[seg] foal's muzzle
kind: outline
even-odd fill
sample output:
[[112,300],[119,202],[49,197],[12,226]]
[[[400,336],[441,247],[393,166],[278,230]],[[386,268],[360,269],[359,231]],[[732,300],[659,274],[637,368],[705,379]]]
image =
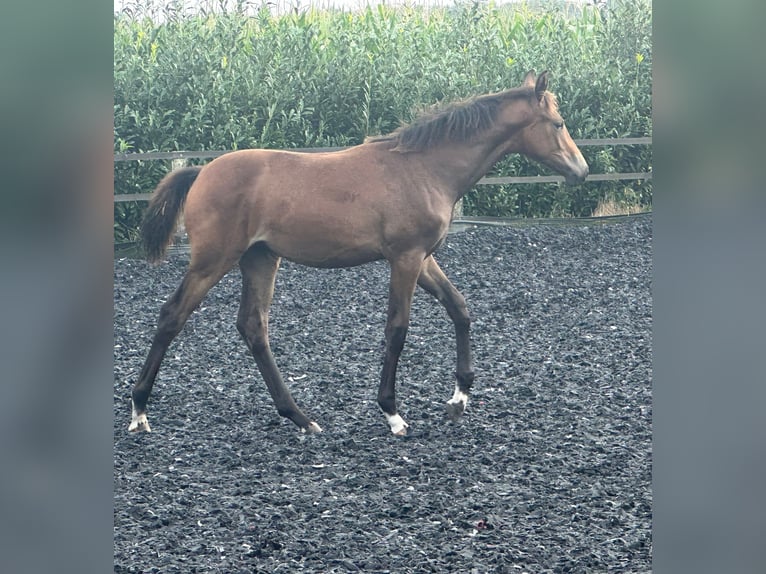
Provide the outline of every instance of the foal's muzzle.
[[566,184],[569,185],[579,185],[585,181],[589,173],[589,166],[581,155],[574,164],[564,175]]
[[583,183],[586,179],[589,172],[588,168],[586,166],[585,170],[577,174],[573,173],[567,174],[565,177],[565,181],[567,185],[578,185]]

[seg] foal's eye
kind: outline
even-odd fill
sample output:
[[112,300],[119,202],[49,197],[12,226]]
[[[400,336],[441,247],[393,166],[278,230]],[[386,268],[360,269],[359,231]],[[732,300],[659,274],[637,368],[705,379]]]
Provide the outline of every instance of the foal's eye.
[[557,130],[561,130],[564,126],[564,122],[562,121],[558,122],[555,122],[554,125]]

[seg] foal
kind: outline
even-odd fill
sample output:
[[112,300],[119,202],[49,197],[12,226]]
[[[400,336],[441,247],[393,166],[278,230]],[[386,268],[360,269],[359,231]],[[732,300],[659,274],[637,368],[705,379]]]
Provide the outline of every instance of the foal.
[[160,262],[171,239],[182,206],[190,247],[190,265],[179,287],[161,308],[157,329],[148,355],[133,390],[131,431],[151,431],[146,414],[147,401],[166,350],[208,291],[238,262],[244,283],[236,326],[253,355],[279,413],[307,433],[322,430],[298,408],[285,384],[271,354],[268,335],[268,311],[281,258],[314,267],[342,268],[387,259],[391,269],[383,364],[377,400],[394,435],[406,434],[408,425],[397,412],[395,397],[395,374],[408,329],[411,302],[417,284],[439,300],[454,323],[457,349],[456,387],[446,406],[451,418],[462,416],[474,378],[469,338],[469,319],[464,298],[449,281],[431,255],[446,237],[455,203],[506,154],[521,153],[563,175],[568,184],[582,183],[589,168],[565,127],[554,96],[547,89],[547,71],[537,76],[531,71],[519,87],[457,103],[384,136],[369,139],[360,145],[332,153],[305,153],[271,150],[240,150],[223,155],[203,167],[186,167],[169,173],[158,186],[150,202],[142,226],[142,241],[149,261]]

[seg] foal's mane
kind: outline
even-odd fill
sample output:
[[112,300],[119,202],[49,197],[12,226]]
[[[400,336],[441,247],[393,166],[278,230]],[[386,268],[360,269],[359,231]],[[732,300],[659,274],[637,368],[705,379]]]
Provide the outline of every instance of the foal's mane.
[[[441,142],[466,142],[492,126],[502,103],[509,99],[534,97],[534,88],[520,87],[497,93],[469,98],[465,100],[454,102],[425,113],[415,118],[411,123],[403,125],[389,134],[367,138],[366,142],[377,142],[388,141],[393,143],[395,151],[406,152],[414,152],[426,150]],[[556,100],[552,93],[545,92],[546,105],[556,106]]]

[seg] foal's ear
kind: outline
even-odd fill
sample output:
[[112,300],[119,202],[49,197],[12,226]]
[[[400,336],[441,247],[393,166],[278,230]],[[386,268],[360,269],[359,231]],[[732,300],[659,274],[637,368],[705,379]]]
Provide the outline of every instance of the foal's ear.
[[536,81],[535,87],[535,91],[538,101],[541,101],[546,90],[548,86],[548,71],[543,71],[539,76]]
[[533,87],[535,84],[536,78],[536,74],[534,70],[530,70],[526,75],[523,82],[522,87]]

